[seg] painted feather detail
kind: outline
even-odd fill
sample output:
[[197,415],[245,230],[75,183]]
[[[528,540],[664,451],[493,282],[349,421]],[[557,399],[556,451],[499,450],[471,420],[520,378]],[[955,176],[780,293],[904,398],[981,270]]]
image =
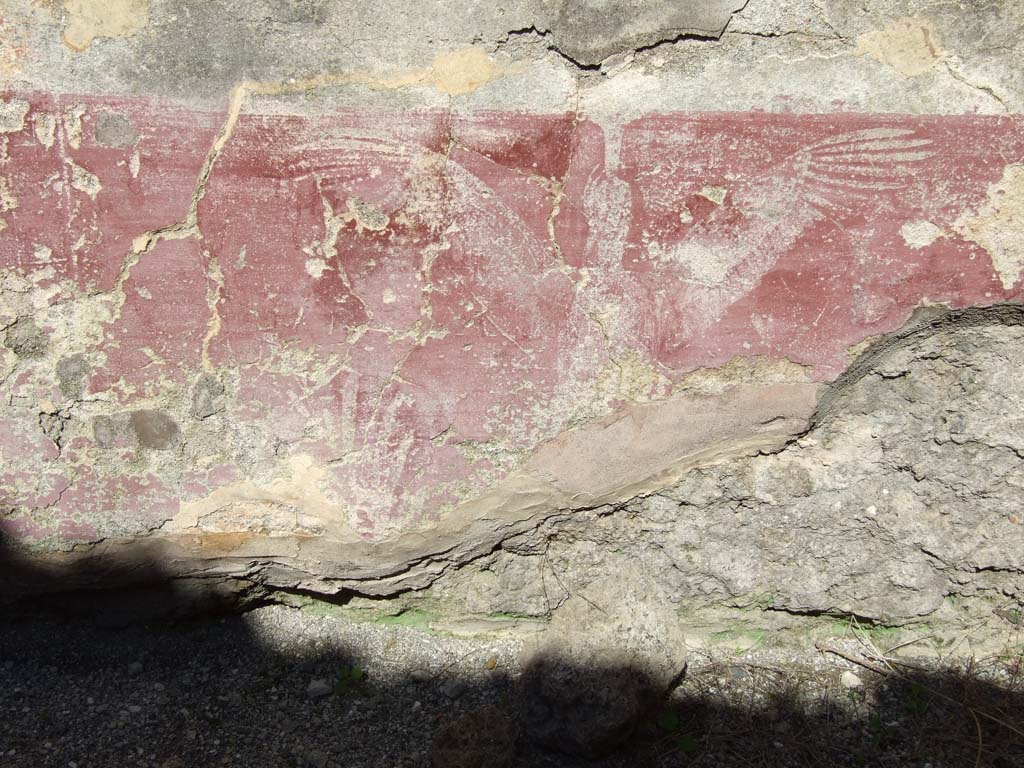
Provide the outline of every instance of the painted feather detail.
[[695,226],[676,245],[662,248],[660,258],[663,268],[680,271],[687,286],[676,301],[683,315],[689,319],[682,333],[689,335],[703,332],[719,319],[731,304],[748,294],[784,253],[790,249],[809,226],[824,219],[838,219],[880,194],[910,187],[919,163],[933,156],[930,140],[917,137],[912,129],[871,128],[833,136],[808,145],[766,171],[731,189],[723,204]]
[[857,131],[819,141],[800,150],[789,161],[804,186],[802,198],[825,213],[846,206],[851,200],[861,200],[881,191],[904,189],[910,184],[917,164],[932,157],[934,153],[927,148],[933,143],[929,139],[915,138],[913,129],[887,128],[876,128]]

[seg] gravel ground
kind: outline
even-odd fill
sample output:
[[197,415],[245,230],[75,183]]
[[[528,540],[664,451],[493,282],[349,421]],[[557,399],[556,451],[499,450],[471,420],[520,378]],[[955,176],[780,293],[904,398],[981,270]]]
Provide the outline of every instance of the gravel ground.
[[[594,763],[544,752],[518,731],[516,715],[523,636],[460,638],[397,625],[354,622],[305,610],[276,606],[193,626],[117,629],[33,621],[0,625],[0,767],[57,766],[70,768],[231,766],[392,767],[437,766],[692,766],[849,765],[933,768],[979,765],[1007,768],[1024,765],[1024,700],[1018,685],[1019,657],[970,668],[963,677],[956,670],[873,673],[831,654],[780,648],[698,652],[692,657],[686,679],[669,700],[641,720],[636,737],[617,753]],[[855,637],[830,641],[853,657],[868,652]]]
[[519,646],[510,641],[474,642],[437,636],[404,627],[349,622],[282,607],[273,607],[188,628],[132,628],[115,630],[44,623],[18,623],[0,630],[0,765],[93,768],[112,766],[334,766],[425,765],[434,729],[447,718],[506,697]]

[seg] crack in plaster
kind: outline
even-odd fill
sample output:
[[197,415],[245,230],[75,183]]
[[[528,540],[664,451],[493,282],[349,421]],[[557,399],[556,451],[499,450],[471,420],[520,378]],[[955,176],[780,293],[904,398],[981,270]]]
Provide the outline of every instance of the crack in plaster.
[[206,252],[206,273],[210,280],[207,290],[207,303],[210,309],[210,314],[207,324],[207,330],[202,342],[201,364],[203,369],[208,372],[213,373],[215,368],[210,359],[209,352],[211,343],[221,330],[222,320],[219,311],[219,304],[222,298],[225,285],[223,275],[216,255],[211,252]]
[[[356,85],[382,90],[430,86],[448,95],[448,117],[449,139],[445,152],[445,169],[455,142],[452,124],[453,96],[468,93],[505,74],[505,70],[494,62],[477,46],[436,56],[430,67],[378,76],[356,72],[326,73],[309,77],[278,80],[242,80],[230,91],[226,116],[203,162],[190,200],[187,214],[181,221],[144,232],[133,239],[131,249],[124,258],[110,294],[121,297],[113,311],[117,317],[126,300],[125,285],[135,265],[161,241],[194,238],[200,241],[204,238],[198,220],[199,207],[207,192],[207,185],[216,164],[232,137],[247,99],[253,95],[276,96],[302,93],[323,88]],[[223,277],[215,256],[207,254],[207,277],[216,287],[216,298],[208,297],[211,315],[202,347],[202,359],[204,370],[213,370],[209,357],[209,345],[220,330],[220,315],[217,307],[223,290]],[[336,254],[335,244],[341,228],[352,216],[337,216],[322,190],[321,179],[317,178],[317,186],[324,208],[325,237],[321,245],[327,262]],[[372,319],[372,312],[354,289],[339,260],[334,258],[342,281]]]
[[552,201],[551,210],[547,219],[547,230],[549,239],[559,262],[565,264],[563,254],[555,228],[555,220],[559,213],[566,183],[571,172],[573,151],[580,121],[580,105],[581,85],[580,78],[576,77],[576,83],[573,120],[568,142],[568,155],[565,172],[560,180],[554,181],[550,184]]
[[502,39],[496,44],[499,49],[513,38],[520,37],[531,37],[543,42],[548,50],[554,53],[577,70],[585,73],[604,72],[606,62],[616,57],[650,51],[664,47],[670,47],[680,42],[688,41],[715,42],[720,40],[726,35],[731,20],[747,6],[745,2],[741,7],[732,12],[724,27],[717,33],[710,31],[691,31],[677,32],[673,30],[661,30],[655,34],[664,35],[647,43],[632,46],[626,45],[611,53],[598,63],[588,63],[580,60],[564,50],[555,40],[555,33],[550,29],[534,24],[524,27],[507,31]]
[[944,59],[942,63],[944,71],[955,80],[967,86],[972,89],[983,93],[998,104],[1003,113],[1009,114],[1011,111],[1004,98],[999,95],[992,86],[973,82],[956,70],[948,59]]

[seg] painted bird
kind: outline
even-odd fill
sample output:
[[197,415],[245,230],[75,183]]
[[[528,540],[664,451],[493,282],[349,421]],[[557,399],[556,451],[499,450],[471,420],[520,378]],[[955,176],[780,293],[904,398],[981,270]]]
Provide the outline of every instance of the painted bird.
[[686,335],[705,332],[737,300],[748,294],[784,253],[790,249],[807,228],[824,219],[839,220],[881,194],[906,188],[913,180],[916,165],[934,155],[928,148],[932,140],[915,136],[912,128],[868,128],[823,139],[800,149],[772,167],[730,190],[728,199],[690,229],[682,241],[660,251],[661,266],[678,274],[685,286],[674,297],[687,320]]

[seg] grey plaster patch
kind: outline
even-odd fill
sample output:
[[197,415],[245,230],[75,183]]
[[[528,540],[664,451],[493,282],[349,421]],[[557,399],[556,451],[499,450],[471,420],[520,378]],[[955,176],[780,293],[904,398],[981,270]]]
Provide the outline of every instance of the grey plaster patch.
[[[598,115],[622,110],[707,109],[867,110],[912,113],[1014,112],[1024,109],[1024,71],[1019,31],[1024,23],[1024,5],[995,2],[984,14],[951,4],[924,6],[913,0],[888,0],[879,10],[837,0],[793,0],[784,4],[755,0],[710,0],[681,4],[619,0],[546,3],[541,0],[515,0],[459,7],[433,0],[388,13],[367,0],[344,4],[250,2],[190,3],[179,0],[150,1],[146,31],[128,38],[106,39],[77,53],[62,45],[62,16],[28,0],[10,0],[4,17],[25,30],[15,81],[58,92],[74,91],[169,98],[222,111],[232,88],[242,79],[281,80],[338,72],[370,77],[399,74],[426,67],[439,55],[476,45],[505,56],[514,76],[542,64],[562,69],[562,77],[532,78],[512,94],[517,107],[539,110],[564,101],[565,75],[577,79],[583,92],[621,80],[621,97],[604,87],[589,107]],[[858,37],[878,32],[895,19],[919,17],[934,28],[944,54],[924,75],[911,78],[870,57],[855,55]],[[333,106],[395,101],[395,94],[380,90],[365,95],[345,88],[326,95],[317,87],[318,100]],[[409,106],[432,97],[431,89],[402,89]],[[599,74],[597,65],[609,56],[622,60]]]
[[29,103],[22,99],[15,98],[10,100],[0,101],[0,133],[10,133],[17,132],[23,129],[26,116],[29,110]]
[[102,145],[115,148],[129,148],[137,142],[137,136],[128,118],[120,114],[104,111],[95,116],[94,133],[96,142]]
[[133,441],[128,414],[116,414],[114,415],[102,415],[94,417],[92,421],[93,438],[101,448],[110,448],[131,445]]
[[20,357],[27,358],[39,357],[43,355],[48,345],[48,337],[44,330],[40,328],[32,317],[22,317],[17,320],[6,329],[4,341],[5,345]]
[[197,381],[193,389],[193,397],[190,412],[196,418],[203,419],[224,409],[223,397],[225,392],[225,387],[216,376],[210,373],[204,373]]
[[173,448],[179,443],[180,433],[177,423],[166,413],[162,411],[149,409],[143,409],[130,412],[130,423],[139,443],[143,447],[158,450],[165,450]]
[[70,399],[76,399],[80,397],[83,391],[85,380],[91,369],[87,359],[82,353],[69,356],[59,359],[56,368],[56,373],[58,384],[64,396]]
[[550,28],[558,51],[576,63],[586,66],[598,65],[608,57],[626,50],[633,50],[684,37],[716,38],[721,35],[733,14],[747,4],[747,0],[701,0],[685,3],[662,0],[643,2],[636,0],[562,0]]

